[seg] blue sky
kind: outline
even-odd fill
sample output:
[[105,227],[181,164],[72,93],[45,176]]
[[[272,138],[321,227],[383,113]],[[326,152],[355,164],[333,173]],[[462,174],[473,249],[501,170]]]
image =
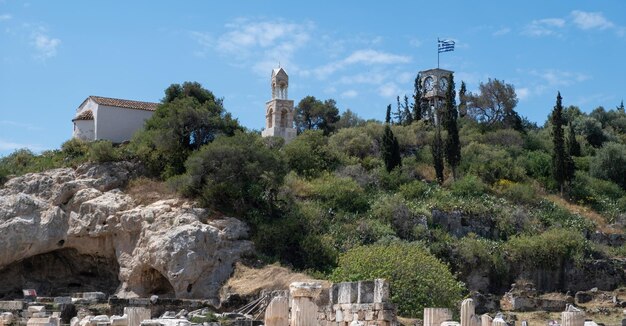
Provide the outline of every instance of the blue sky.
[[272,68],[281,63],[290,76],[289,97],[297,102],[309,94],[321,99],[334,98],[342,111],[349,108],[365,118],[383,119],[386,105],[395,102],[396,95],[411,94],[416,71],[437,67],[437,37],[456,40],[456,51],[441,54],[441,67],[455,71],[457,86],[463,79],[471,92],[489,78],[497,78],[514,85],[520,100],[517,109],[520,114],[542,124],[554,104],[557,90],[561,91],[565,105],[577,105],[586,112],[600,106],[615,108],[625,96],[626,56],[626,1],[230,1],[34,1],[0,0],[0,156],[25,146],[36,151],[57,148],[71,136],[74,111],[88,95],[94,95],[157,102],[163,97],[163,90],[172,83],[197,81],[224,99],[226,108],[245,126],[256,130],[263,127],[264,104],[270,97],[269,79]]

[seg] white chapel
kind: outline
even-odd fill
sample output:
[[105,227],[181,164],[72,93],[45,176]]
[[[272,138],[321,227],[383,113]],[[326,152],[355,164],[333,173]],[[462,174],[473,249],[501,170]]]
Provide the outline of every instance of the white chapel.
[[263,137],[277,136],[285,139],[286,143],[296,137],[296,130],[293,125],[294,117],[294,100],[288,100],[288,81],[289,77],[283,68],[272,69],[271,81],[272,93],[272,99],[266,103],[266,124],[265,128],[262,132]]

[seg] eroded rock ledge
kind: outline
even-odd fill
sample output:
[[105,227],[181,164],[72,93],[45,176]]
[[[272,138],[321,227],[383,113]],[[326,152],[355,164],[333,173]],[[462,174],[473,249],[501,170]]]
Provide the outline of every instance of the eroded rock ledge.
[[221,285],[231,274],[234,262],[243,254],[252,250],[252,243],[246,239],[249,231],[244,223],[234,218],[208,220],[208,212],[191,202],[180,199],[161,200],[148,205],[137,205],[131,197],[120,190],[133,176],[138,167],[128,161],[102,164],[86,164],[75,169],[65,168],[26,175],[9,180],[0,191],[0,280],[0,297],[20,297],[22,288],[28,287],[38,289],[42,295],[60,295],[59,291],[76,292],[102,285],[119,297],[148,296],[152,294],[182,298],[206,298],[218,302],[218,291]]

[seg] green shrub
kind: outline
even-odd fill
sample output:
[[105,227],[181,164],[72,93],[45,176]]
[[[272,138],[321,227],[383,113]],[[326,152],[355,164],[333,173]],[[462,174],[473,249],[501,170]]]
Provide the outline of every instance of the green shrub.
[[363,246],[352,249],[339,257],[338,267],[333,273],[331,278],[335,282],[365,280],[379,278],[387,279],[390,283],[391,301],[398,305],[398,311],[400,315],[408,317],[422,317],[424,307],[445,307],[454,308],[462,297],[463,287],[461,283],[457,281],[445,265],[417,243],[392,242],[386,245]]
[[462,178],[454,182],[451,186],[451,190],[452,194],[457,196],[464,197],[478,197],[486,193],[488,187],[477,177],[473,175],[467,175]]
[[371,156],[378,155],[375,151],[376,148],[374,139],[360,128],[346,128],[339,130],[330,137],[328,141],[331,148],[338,152],[344,153],[344,154],[362,159],[369,155]]
[[520,157],[517,161],[519,165],[523,166],[529,176],[538,180],[545,184],[548,180],[552,180],[551,175],[551,169],[552,159],[549,153],[542,151],[530,151]]
[[610,142],[604,145],[601,149],[597,150],[596,155],[591,161],[590,166],[590,174],[595,177],[601,179],[610,180],[621,186],[624,189],[626,189],[626,145],[618,143]]
[[274,208],[279,187],[286,173],[286,167],[278,150],[267,148],[259,135],[249,133],[237,132],[231,137],[223,136],[204,146],[198,151],[191,155],[185,164],[187,172],[182,176],[171,181],[178,184],[178,188],[184,195],[198,198],[206,205],[217,208],[225,212],[234,213],[242,215],[252,209],[267,213]]
[[580,262],[590,254],[590,247],[588,242],[580,231],[558,228],[553,228],[539,235],[530,235],[514,236],[502,246],[508,260],[514,266],[533,268],[539,267],[546,268],[557,268],[567,261]]
[[420,200],[429,197],[437,186],[435,185],[430,185],[422,181],[415,180],[411,182],[400,186],[399,191],[404,198],[408,200]]
[[61,151],[66,157],[71,159],[78,158],[85,156],[89,153],[89,147],[90,147],[88,143],[82,140],[76,138],[72,138],[61,145]]
[[316,177],[325,171],[332,171],[338,165],[340,161],[338,153],[328,146],[328,139],[321,130],[308,130],[299,135],[284,147],[285,156],[289,167],[301,176],[310,177]]
[[368,210],[369,206],[367,197],[363,189],[353,180],[349,178],[345,178],[337,177],[331,174],[325,174],[321,177],[311,181],[313,197],[321,201],[324,206],[335,211],[358,212],[364,212]]
[[523,183],[512,182],[508,180],[499,180],[495,185],[498,192],[503,195],[510,200],[517,203],[524,204],[535,204],[540,199],[535,189],[530,185]]
[[460,168],[466,174],[473,174],[480,177],[486,184],[492,184],[498,180],[505,179],[516,181],[520,181],[524,179],[526,172],[523,167],[516,164],[510,153],[500,147],[481,144],[473,142],[466,146],[462,150],[462,155],[463,159]]
[[95,162],[101,163],[105,162],[116,161],[120,159],[120,155],[111,142],[106,140],[92,142],[89,147],[89,157],[90,161]]
[[557,205],[553,202],[548,200],[541,200],[532,212],[532,215],[536,217],[545,227],[557,227],[573,229],[579,231],[592,230],[594,227],[594,223],[579,214],[574,214],[568,211],[568,210]]

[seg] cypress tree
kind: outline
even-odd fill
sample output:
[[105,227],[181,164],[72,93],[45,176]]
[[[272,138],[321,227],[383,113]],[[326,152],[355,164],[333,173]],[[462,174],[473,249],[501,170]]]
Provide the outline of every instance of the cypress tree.
[[405,93],[404,98],[403,112],[404,118],[404,125],[409,125],[413,122],[413,118],[409,105],[408,101],[408,97]]
[[575,131],[573,126],[570,121],[569,125],[568,142],[568,152],[571,157],[577,157],[581,156],[581,149],[580,145],[576,139],[575,135]]
[[467,114],[467,110],[466,85],[464,81],[462,81],[459,92],[459,98],[460,102],[458,107],[459,113],[460,116],[463,117]]
[[382,142],[382,156],[387,172],[391,172],[394,168],[401,165],[401,159],[398,141],[394,135],[388,123],[385,126]]
[[394,114],[396,124],[398,125],[402,125],[404,123],[404,119],[403,114],[404,114],[400,100],[400,98],[401,97],[397,96],[397,110]]
[[551,121],[553,128],[553,143],[554,147],[552,156],[553,170],[553,176],[560,190],[561,196],[563,196],[564,185],[573,178],[572,160],[566,151],[563,127],[564,122],[563,115],[562,98],[559,91],[558,93],[556,104],[551,115]]
[[416,76],[414,83],[414,88],[413,101],[414,99],[413,108],[413,119],[414,121],[418,121],[422,119],[421,95],[421,88],[420,79],[421,77],[419,73]]
[[444,180],[444,157],[443,142],[441,136],[441,130],[439,125],[437,125],[431,146],[431,148],[433,159],[434,168],[436,173],[436,177],[439,184],[442,184]]
[[457,122],[458,112],[456,106],[453,75],[451,75],[446,94],[443,116],[443,125],[447,133],[445,144],[445,157],[452,171],[453,177],[456,181],[457,176],[456,171],[461,159],[461,147]]

